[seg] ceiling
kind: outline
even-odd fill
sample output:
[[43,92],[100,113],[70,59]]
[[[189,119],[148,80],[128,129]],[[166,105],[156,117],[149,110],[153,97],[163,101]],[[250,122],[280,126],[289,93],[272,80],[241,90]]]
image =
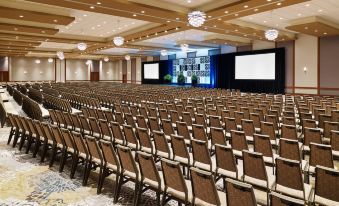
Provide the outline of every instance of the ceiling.
[[[251,44],[255,41],[265,41],[264,32],[271,27],[280,30],[277,41],[288,41],[296,39],[300,33],[323,37],[321,36],[339,35],[339,0],[333,0],[197,0],[10,0],[0,0],[0,55],[56,56],[56,51],[64,51],[66,58],[95,58],[100,59],[106,56],[113,58],[122,58],[126,53],[132,56],[159,55],[159,51],[165,49],[171,52],[180,51],[180,44],[187,43],[192,49],[217,48],[224,45],[237,47]],[[194,10],[204,11],[208,18],[202,27],[195,28],[187,24],[187,13]],[[124,46],[116,47],[111,41],[117,35],[125,38]],[[77,43],[84,42],[88,45],[86,51],[80,52],[77,48]]]

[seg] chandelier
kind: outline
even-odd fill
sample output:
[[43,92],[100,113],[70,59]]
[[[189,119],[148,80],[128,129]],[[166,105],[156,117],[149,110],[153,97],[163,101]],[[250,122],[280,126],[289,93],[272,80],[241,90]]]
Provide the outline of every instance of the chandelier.
[[164,56],[168,55],[168,54],[167,50],[161,50],[160,52],[162,56]]
[[59,51],[56,53],[59,59],[62,60],[65,58],[64,55],[65,54],[61,51]]
[[40,64],[41,61],[38,59],[36,59],[35,62],[36,64]]
[[92,64],[92,60],[87,60],[86,63],[86,65],[88,65]]
[[77,44],[77,48],[81,51],[82,51],[86,50],[87,46],[87,44],[83,42]]
[[124,38],[120,36],[115,37],[113,39],[113,43],[117,46],[122,46],[124,43]]
[[48,58],[48,62],[51,63],[53,62],[53,59],[52,58]]
[[279,33],[278,30],[274,29],[270,29],[266,31],[265,32],[265,36],[267,40],[272,41],[273,41],[278,38]]
[[105,62],[108,62],[109,60],[108,56],[107,58],[106,56],[104,59]]
[[206,14],[204,12],[198,11],[193,11],[188,14],[188,20],[189,24],[193,26],[194,27],[199,27],[203,25],[206,19]]
[[180,45],[182,52],[187,53],[189,47],[188,44],[182,44]]
[[129,55],[125,55],[125,60],[129,61],[131,58]]

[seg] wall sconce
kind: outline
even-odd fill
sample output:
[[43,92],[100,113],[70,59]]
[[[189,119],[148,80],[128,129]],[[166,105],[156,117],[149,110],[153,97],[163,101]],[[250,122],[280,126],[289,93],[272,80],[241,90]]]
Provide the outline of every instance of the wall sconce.
[[304,73],[308,72],[307,71],[307,69],[306,65],[303,69]]

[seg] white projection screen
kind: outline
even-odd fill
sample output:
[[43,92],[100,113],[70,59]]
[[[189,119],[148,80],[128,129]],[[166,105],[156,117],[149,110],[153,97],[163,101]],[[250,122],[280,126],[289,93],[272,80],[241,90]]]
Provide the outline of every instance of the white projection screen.
[[268,53],[266,54],[256,54],[250,55],[236,56],[235,63],[235,79],[242,80],[275,80],[275,53]]
[[144,79],[159,79],[159,63],[154,63],[152,64],[144,64]]

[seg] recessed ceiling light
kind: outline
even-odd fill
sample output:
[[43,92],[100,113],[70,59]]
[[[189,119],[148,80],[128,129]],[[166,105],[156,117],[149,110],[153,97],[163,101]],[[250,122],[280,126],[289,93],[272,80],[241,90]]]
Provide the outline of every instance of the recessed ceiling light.
[[235,14],[235,16],[238,16],[240,14]]
[[172,22],[168,20],[165,22],[169,23]]
[[18,17],[22,18],[25,16],[21,15]]
[[97,25],[97,27],[101,27],[101,25]]
[[213,16],[208,16],[208,18],[211,18]]
[[318,12],[322,12],[324,10],[319,9]]
[[134,14],[132,15],[135,17],[138,15]]
[[315,30],[316,34],[318,31],[319,30]]
[[301,16],[303,14],[299,13],[298,16]]
[[90,28],[93,30],[96,28],[94,27]]
[[87,17],[87,14],[82,15],[85,17]]
[[244,8],[248,8],[248,5],[244,5]]
[[269,2],[272,0],[267,0]]
[[307,28],[309,27],[305,27],[305,30],[309,29]]
[[180,18],[176,18],[176,20],[180,20]]
[[325,33],[322,34],[327,35],[326,31]]
[[55,22],[58,22],[58,20],[56,19],[52,20]]
[[167,33],[167,30],[165,30],[165,33]]
[[265,20],[262,22],[267,23],[267,21]]
[[309,4],[304,5],[307,7],[308,7],[311,5]]
[[278,19],[283,20],[283,18],[281,17]]
[[141,13],[145,13],[146,12],[142,10]]
[[226,14],[229,12],[227,11],[223,12]]
[[96,7],[92,6],[89,8],[93,9]]
[[15,28],[13,29],[16,31],[19,29]]
[[221,21],[223,19],[220,18],[217,20]]
[[276,6],[279,6],[283,3],[280,2],[276,4],[278,5]]
[[176,31],[177,30],[180,28],[176,27]]
[[191,3],[191,0],[187,0],[187,3]]
[[255,8],[257,9],[254,9],[255,13],[256,12],[260,9]]
[[233,31],[238,32],[238,30],[236,29]]
[[97,2],[98,5],[101,5],[101,2]]

